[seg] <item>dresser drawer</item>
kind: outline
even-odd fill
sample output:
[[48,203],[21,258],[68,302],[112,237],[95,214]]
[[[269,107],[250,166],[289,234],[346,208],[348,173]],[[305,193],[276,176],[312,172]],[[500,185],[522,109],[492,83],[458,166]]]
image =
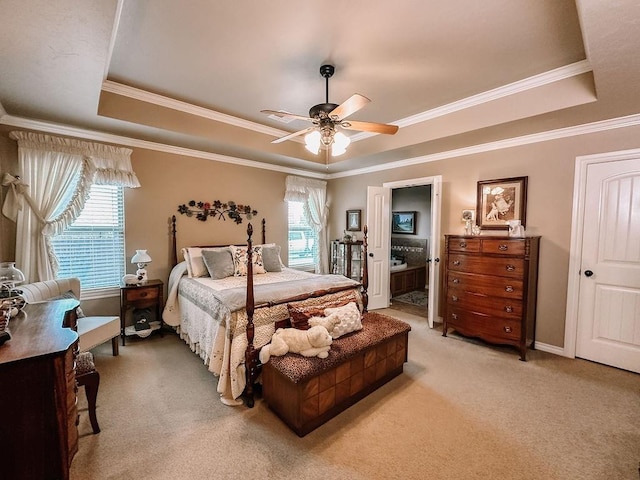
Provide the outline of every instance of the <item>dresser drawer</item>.
[[482,239],[481,249],[482,253],[513,255],[525,255],[525,243],[524,239],[510,239],[506,238],[504,239]]
[[124,290],[125,299],[129,302],[143,300],[153,300],[159,298],[159,289],[155,287],[141,287],[137,288],[132,288]]
[[503,318],[495,318],[475,312],[471,312],[456,308],[448,305],[447,312],[447,319],[448,327],[454,328],[464,335],[475,336],[489,340],[504,340],[512,343],[520,340],[521,332],[521,321]]
[[523,281],[519,279],[486,275],[473,274],[454,271],[448,271],[448,288],[460,289],[470,293],[480,294],[495,297],[499,297],[518,300],[523,298]]
[[447,291],[447,302],[454,307],[459,308],[497,317],[510,318],[519,321],[521,320],[523,311],[522,302],[520,299],[512,299],[492,297],[470,293],[460,289],[450,288]]
[[475,253],[480,252],[481,246],[481,242],[479,238],[461,238],[450,238],[449,240],[448,247],[449,251],[456,252],[470,252]]
[[474,273],[516,278],[522,278],[525,271],[525,259],[513,258],[485,257],[472,255],[458,254],[453,254],[448,256],[448,263],[447,267],[451,271]]

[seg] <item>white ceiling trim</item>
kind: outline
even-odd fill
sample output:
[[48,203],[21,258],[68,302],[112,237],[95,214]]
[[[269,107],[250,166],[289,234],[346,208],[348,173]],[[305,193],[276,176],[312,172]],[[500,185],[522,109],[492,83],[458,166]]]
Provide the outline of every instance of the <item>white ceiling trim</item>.
[[104,80],[102,87],[102,91],[108,92],[152,104],[167,108],[231,125],[277,137],[288,135],[290,132],[274,128],[209,109],[133,87],[109,80]]
[[83,129],[2,114],[4,110],[0,102],[0,124],[37,131],[109,143],[136,148],[140,148],[244,166],[327,180],[387,170],[452,158],[553,140],[575,136],[640,125],[640,114],[632,115],[569,127],[491,142],[385,164],[330,174],[286,167],[196,150]]
[[[401,128],[420,123],[493,101],[530,90],[592,71],[592,67],[588,59],[564,66],[530,77],[460,100],[402,119],[392,122]],[[376,133],[363,132],[350,137],[352,141],[357,141],[377,135]]]
[[327,179],[332,179],[364,174],[409,166],[462,156],[480,153],[553,140],[581,135],[594,133],[621,128],[631,127],[640,125],[640,113],[627,116],[564,128],[496,141],[413,158],[360,169],[356,169],[327,175]]
[[[36,120],[22,118],[3,114],[0,118],[0,124],[31,130],[108,143],[135,148],[140,148],[172,154],[198,158],[237,165],[274,171],[322,179],[326,179],[326,174],[280,166],[273,165],[266,163],[228,156],[192,149],[143,140],[101,132],[83,129]],[[3,107],[0,103],[0,113]]]
[[120,23],[124,1],[125,0],[118,0],[117,2],[112,31],[107,56],[107,61],[105,62],[105,66],[103,74],[103,81],[107,79],[112,57],[115,45],[117,33]]

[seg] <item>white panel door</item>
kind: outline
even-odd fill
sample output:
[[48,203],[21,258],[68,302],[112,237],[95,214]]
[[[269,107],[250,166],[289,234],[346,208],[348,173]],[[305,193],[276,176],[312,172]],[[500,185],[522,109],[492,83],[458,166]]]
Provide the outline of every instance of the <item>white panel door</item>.
[[439,286],[440,282],[439,278],[440,252],[440,226],[441,194],[442,184],[441,175],[433,178],[431,193],[431,239],[428,252],[429,258],[428,266],[429,276],[428,315],[428,323],[430,328],[434,328],[434,319],[438,318],[437,311],[438,313]]
[[389,272],[390,244],[390,188],[369,186],[367,193],[367,217],[368,235],[368,274],[369,278],[368,295],[369,301],[368,306],[369,310],[385,308],[389,306],[390,291]]
[[576,356],[601,363],[640,373],[640,159],[588,164],[586,179],[586,192],[584,208],[583,243],[580,271],[578,322],[576,345]]

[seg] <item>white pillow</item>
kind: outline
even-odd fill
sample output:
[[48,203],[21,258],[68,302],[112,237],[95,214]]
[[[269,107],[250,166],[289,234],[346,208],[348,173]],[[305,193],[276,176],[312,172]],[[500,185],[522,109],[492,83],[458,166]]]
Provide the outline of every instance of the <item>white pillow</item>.
[[360,310],[355,302],[351,302],[343,306],[332,308],[326,308],[324,311],[326,317],[333,315],[338,316],[340,322],[334,326],[333,330],[330,332],[333,339],[336,339],[345,334],[356,331],[361,330],[362,326]]
[[[234,267],[234,276],[247,276],[247,246],[230,246],[233,259]],[[252,249],[252,266],[253,274],[261,274],[266,273],[263,262],[262,255],[262,246],[254,246]]]

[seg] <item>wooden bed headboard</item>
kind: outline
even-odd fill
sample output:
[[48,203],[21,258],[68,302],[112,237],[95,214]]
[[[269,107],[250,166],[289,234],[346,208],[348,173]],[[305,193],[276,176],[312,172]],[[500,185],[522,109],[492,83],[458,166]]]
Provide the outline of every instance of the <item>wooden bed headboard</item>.
[[[172,250],[172,266],[176,266],[178,263],[179,253],[177,249],[176,226],[177,217],[174,214],[171,219]],[[263,218],[261,222],[262,227],[261,231],[262,235],[262,244],[266,244],[266,220]],[[189,245],[196,247],[215,247],[226,246],[228,245]]]

